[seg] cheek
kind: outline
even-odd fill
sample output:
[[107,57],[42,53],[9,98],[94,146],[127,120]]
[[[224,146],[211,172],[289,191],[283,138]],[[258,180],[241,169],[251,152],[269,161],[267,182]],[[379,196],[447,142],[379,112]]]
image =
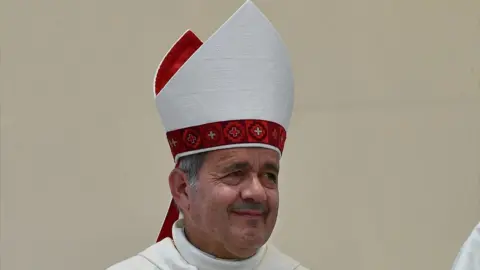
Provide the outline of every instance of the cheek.
[[212,200],[212,204],[215,204],[215,207],[225,210],[238,199],[238,195],[239,193],[235,188],[225,185],[218,185],[212,190],[212,194],[211,196]]
[[218,215],[226,213],[229,206],[236,201],[238,194],[236,190],[226,186],[217,185],[219,186],[211,186],[206,189],[200,190],[192,199],[192,208],[195,212],[200,213],[205,217],[210,215],[209,219],[214,219],[213,215]]
[[276,190],[268,190],[266,194],[267,194],[268,205],[271,211],[273,211],[277,212],[279,207],[279,197],[278,190],[274,189]]
[[211,203],[211,197],[209,193],[207,192],[208,190],[209,189],[199,185],[195,187],[195,191],[191,193],[190,200],[190,206],[192,217],[194,217],[198,220],[204,219],[203,218],[208,212],[209,206]]
[[196,192],[195,195],[191,196],[189,201],[190,205],[190,212],[189,210],[192,219],[198,222],[202,218],[203,214],[203,209],[205,205],[205,202],[202,195],[198,192]]

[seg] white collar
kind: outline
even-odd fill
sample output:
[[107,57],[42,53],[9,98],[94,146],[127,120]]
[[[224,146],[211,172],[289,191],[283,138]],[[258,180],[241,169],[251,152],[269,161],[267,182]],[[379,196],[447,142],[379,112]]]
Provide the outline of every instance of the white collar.
[[173,241],[181,256],[190,264],[197,267],[200,270],[208,270],[241,269],[255,269],[260,263],[266,251],[266,245],[262,246],[254,256],[244,260],[230,260],[218,259],[200,250],[189,242],[184,233],[184,224],[183,219],[178,219],[175,223],[172,229]]

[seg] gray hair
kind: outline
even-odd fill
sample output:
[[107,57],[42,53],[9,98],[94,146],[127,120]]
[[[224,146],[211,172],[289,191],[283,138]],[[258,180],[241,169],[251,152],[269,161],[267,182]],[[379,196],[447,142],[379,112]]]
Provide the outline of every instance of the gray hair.
[[205,159],[205,155],[208,153],[204,152],[202,153],[201,153],[190,155],[180,158],[178,168],[184,172],[187,175],[190,186],[194,186],[197,180],[199,171],[203,165]]

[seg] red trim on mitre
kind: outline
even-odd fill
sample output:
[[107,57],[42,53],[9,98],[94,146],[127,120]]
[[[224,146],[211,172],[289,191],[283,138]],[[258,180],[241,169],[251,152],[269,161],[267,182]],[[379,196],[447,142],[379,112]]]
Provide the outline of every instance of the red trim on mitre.
[[[174,45],[167,54],[161,63],[157,71],[155,78],[155,95],[158,95],[163,88],[173,76],[180,68],[193,54],[203,43],[192,31],[188,30]],[[165,238],[172,238],[172,228],[174,223],[179,217],[179,212],[172,198],[166,217],[165,218],[162,227],[157,238],[157,243]]]
[[212,148],[238,144],[263,144],[278,148],[280,152],[283,152],[286,136],[286,131],[282,126],[277,123],[263,120],[248,119],[246,120],[233,120],[210,123],[171,131],[167,132],[167,136],[171,151],[174,158],[178,155],[186,152],[199,151]]

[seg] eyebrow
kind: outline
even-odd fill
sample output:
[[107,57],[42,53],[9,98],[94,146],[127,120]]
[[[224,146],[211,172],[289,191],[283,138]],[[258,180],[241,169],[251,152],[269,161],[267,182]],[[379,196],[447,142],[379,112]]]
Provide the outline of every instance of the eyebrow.
[[273,171],[278,174],[280,169],[278,164],[273,163],[269,162],[265,163],[262,167],[264,169]]

